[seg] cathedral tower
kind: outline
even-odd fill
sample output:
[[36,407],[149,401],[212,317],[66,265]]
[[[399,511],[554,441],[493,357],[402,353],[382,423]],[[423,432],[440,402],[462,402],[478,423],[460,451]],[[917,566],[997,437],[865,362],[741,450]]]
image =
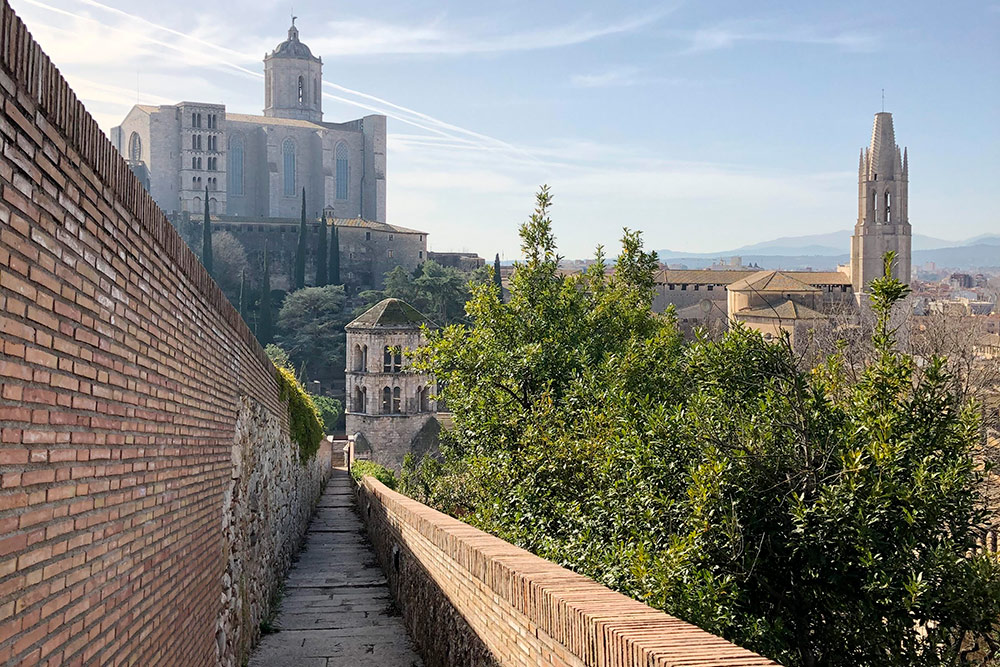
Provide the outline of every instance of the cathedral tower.
[[911,228],[908,218],[908,159],[905,149],[901,152],[895,141],[891,112],[880,112],[875,115],[871,145],[861,153],[859,168],[859,207],[858,218],[851,244],[851,279],[855,294],[866,293],[869,282],[883,274],[883,254],[887,251],[896,251],[893,275],[904,282],[911,281]]
[[269,117],[287,118],[317,122],[322,122],[322,58],[313,56],[309,48],[299,40],[299,32],[293,21],[288,33],[288,39],[280,44],[264,58],[265,70],[265,103],[264,116]]

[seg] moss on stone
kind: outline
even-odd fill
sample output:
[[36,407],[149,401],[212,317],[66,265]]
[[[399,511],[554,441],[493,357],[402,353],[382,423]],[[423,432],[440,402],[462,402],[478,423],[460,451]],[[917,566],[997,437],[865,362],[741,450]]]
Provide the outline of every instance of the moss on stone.
[[299,456],[300,462],[305,463],[315,455],[324,436],[324,428],[318,410],[291,370],[281,367],[276,367],[276,376],[279,387],[279,397],[288,404],[290,437],[299,446]]

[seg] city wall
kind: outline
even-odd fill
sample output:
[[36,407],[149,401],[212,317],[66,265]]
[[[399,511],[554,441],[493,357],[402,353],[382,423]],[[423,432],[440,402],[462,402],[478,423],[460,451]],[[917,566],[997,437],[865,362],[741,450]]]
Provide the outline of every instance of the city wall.
[[428,666],[467,667],[483,665],[639,667],[677,665],[724,665],[736,667],[776,664],[680,620],[642,604],[388,489],[370,476],[358,486],[359,510],[410,634]]
[[0,444],[0,664],[236,665],[245,655],[304,530],[329,469],[329,448],[304,466],[288,437],[287,408],[279,398],[273,368],[245,325],[5,1],[0,8]]

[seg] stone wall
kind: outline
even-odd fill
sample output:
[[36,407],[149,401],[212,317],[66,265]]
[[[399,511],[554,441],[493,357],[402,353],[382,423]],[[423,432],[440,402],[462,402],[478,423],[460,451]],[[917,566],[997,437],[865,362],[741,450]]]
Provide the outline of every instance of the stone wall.
[[192,666],[239,663],[299,538],[329,465],[328,449],[304,468],[287,436],[287,407],[279,398],[274,369],[251,333],[5,1],[0,6],[0,416],[0,664],[124,664]]
[[739,667],[777,664],[638,602],[394,492],[367,476],[358,488],[359,510],[410,634],[428,665],[466,667],[481,665],[641,667],[656,665],[723,665]]

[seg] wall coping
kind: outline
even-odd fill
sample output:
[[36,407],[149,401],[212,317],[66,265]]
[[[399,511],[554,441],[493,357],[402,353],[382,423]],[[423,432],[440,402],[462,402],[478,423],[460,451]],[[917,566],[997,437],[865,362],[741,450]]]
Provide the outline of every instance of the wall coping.
[[543,630],[587,665],[659,665],[726,665],[730,667],[754,667],[778,664],[697,627],[614,591],[591,579],[546,560],[390,489],[369,475],[360,484],[403,523],[414,529],[534,625]]

